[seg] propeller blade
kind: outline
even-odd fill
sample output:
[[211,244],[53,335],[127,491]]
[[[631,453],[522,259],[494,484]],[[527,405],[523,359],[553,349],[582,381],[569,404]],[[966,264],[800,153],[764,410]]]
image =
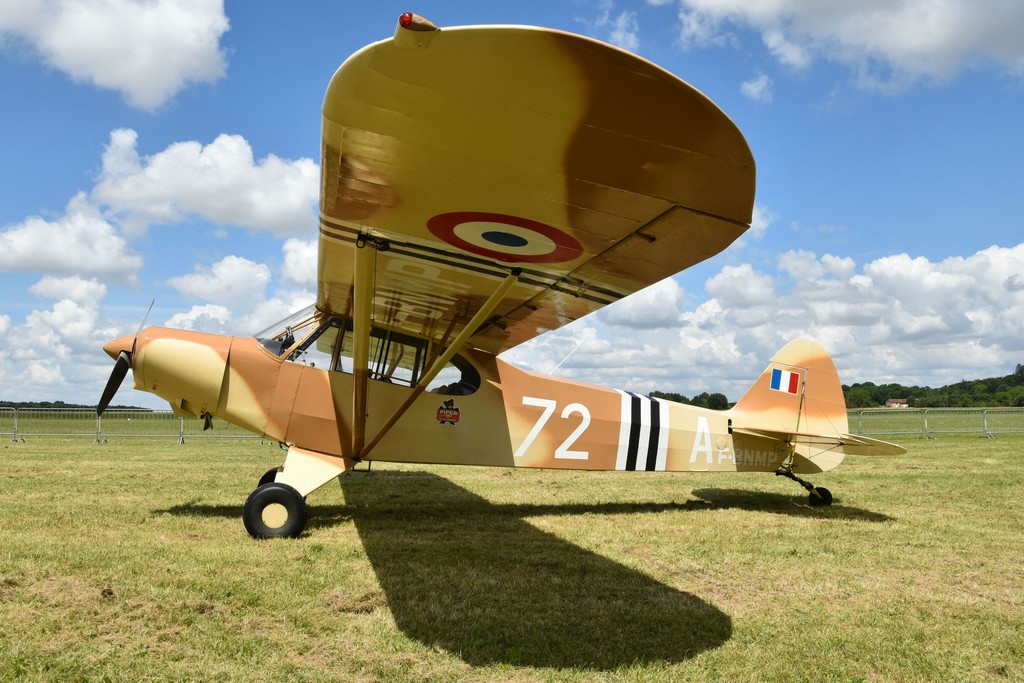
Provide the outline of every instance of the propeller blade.
[[[142,331],[155,303],[155,299],[156,298],[152,299],[149,307],[140,324],[135,336],[135,340],[137,341],[138,336]],[[133,342],[132,352],[134,353],[135,349],[135,342]]]
[[101,396],[97,409],[97,414],[101,415],[106,409],[122,383],[127,373],[131,366],[131,357],[129,353],[122,350],[119,354],[105,388]]

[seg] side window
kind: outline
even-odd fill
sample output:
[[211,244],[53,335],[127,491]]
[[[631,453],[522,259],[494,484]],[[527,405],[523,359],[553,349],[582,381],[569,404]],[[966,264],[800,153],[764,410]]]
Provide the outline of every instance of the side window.
[[[414,387],[436,357],[436,349],[430,348],[427,340],[387,330],[373,329],[370,338],[369,365],[370,379],[408,387]],[[480,386],[480,377],[478,372],[466,359],[457,356],[432,380],[426,389],[432,392],[464,395],[474,393]],[[333,368],[348,373],[352,372],[353,339],[350,322],[342,333],[337,363]]]
[[370,354],[370,370],[372,379],[411,386],[415,385],[424,370],[424,354],[425,344],[422,340],[389,331],[376,330],[371,333]]
[[461,356],[455,355],[447,366],[439,373],[428,387],[428,391],[435,393],[453,395],[466,395],[474,393],[480,387],[480,375],[474,366]]
[[332,362],[335,357],[337,344],[341,328],[339,319],[332,319],[322,325],[306,338],[289,357],[291,361],[312,367],[330,370],[333,366]]

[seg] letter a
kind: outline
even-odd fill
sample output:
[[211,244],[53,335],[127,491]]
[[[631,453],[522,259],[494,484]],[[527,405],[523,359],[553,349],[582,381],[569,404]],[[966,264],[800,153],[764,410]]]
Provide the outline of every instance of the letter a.
[[712,450],[710,429],[706,417],[700,416],[698,419],[694,442],[690,458],[690,463],[695,463],[700,452],[705,454],[707,464],[712,464]]

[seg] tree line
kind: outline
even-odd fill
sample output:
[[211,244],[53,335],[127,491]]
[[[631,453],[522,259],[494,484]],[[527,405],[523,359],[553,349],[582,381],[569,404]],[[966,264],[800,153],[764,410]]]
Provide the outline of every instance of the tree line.
[[[1018,364],[1014,372],[1003,377],[975,380],[966,380],[938,388],[911,386],[893,383],[879,385],[869,382],[842,386],[847,408],[869,408],[884,407],[889,399],[907,399],[909,407],[918,408],[951,407],[1024,407],[1024,364]],[[690,398],[675,392],[652,391],[648,396],[710,409],[723,410],[733,406],[724,394],[703,392]]]
[[[88,405],[72,403],[68,403],[61,401],[0,401],[0,408],[7,408],[26,409],[33,408],[54,410],[69,409],[85,409],[83,408],[96,409],[96,404]],[[122,405],[109,405],[108,410],[122,409],[123,410],[149,410],[151,409]]]
[[885,384],[879,385],[869,382],[842,386],[848,408],[867,408],[884,406],[888,399],[907,399],[910,407],[918,408],[939,407],[1024,407],[1024,364],[1017,364],[1014,373],[1002,377],[974,380],[966,380],[938,388]]
[[692,399],[678,393],[670,392],[653,391],[648,395],[652,398],[660,398],[679,403],[717,410],[725,410],[732,406],[725,395],[721,393],[713,393],[703,392],[694,396]]

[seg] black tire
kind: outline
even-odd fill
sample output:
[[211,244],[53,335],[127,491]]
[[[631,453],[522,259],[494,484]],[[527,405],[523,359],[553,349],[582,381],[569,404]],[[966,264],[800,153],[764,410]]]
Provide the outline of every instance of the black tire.
[[814,491],[809,494],[809,504],[815,507],[824,506],[828,506],[832,504],[833,498],[831,492],[827,489],[823,487],[816,487]]
[[307,508],[304,498],[291,486],[281,483],[268,483],[257,488],[248,498],[243,509],[243,521],[246,529],[251,536],[261,539],[286,537],[295,538],[301,534],[305,526],[307,518]]
[[277,474],[281,468],[279,467],[274,467],[267,471],[259,480],[257,487],[258,488],[265,484],[274,482]]

